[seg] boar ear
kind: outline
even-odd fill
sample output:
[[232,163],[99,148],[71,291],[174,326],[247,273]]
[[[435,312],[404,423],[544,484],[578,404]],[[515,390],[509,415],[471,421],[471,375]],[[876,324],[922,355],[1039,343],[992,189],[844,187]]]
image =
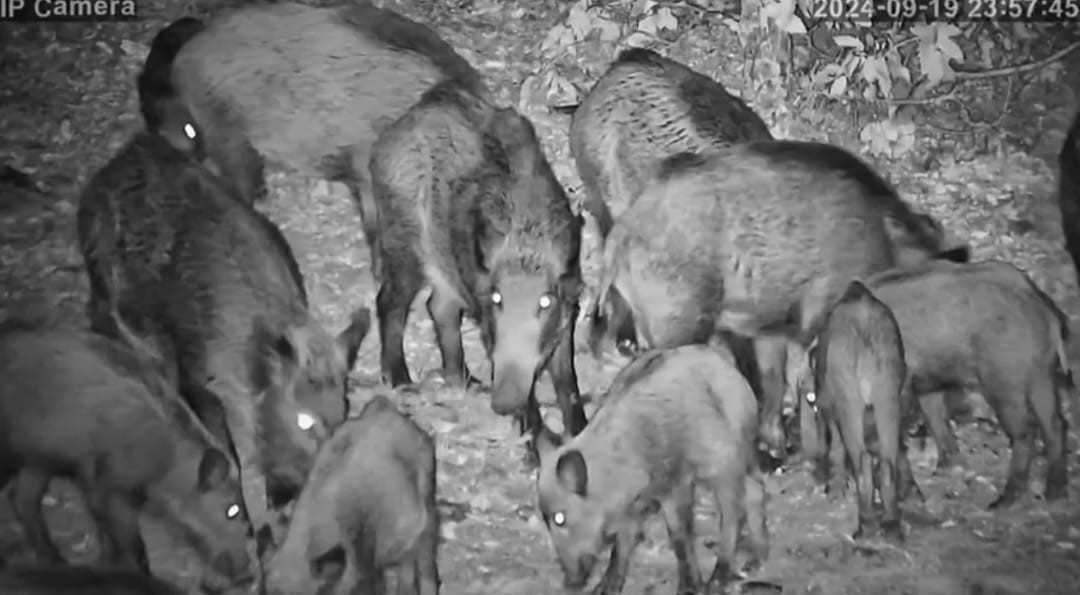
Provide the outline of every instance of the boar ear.
[[371,325],[371,313],[369,308],[361,307],[353,313],[349,326],[341,332],[337,339],[338,348],[343,352],[347,370],[351,370],[355,363],[360,346],[368,333]]
[[270,386],[282,383],[290,368],[298,365],[301,345],[299,345],[300,337],[290,329],[272,326],[264,317],[257,316],[253,323],[253,330],[249,347],[249,354],[254,386],[259,390],[263,390]]
[[215,448],[207,448],[204,452],[198,468],[198,486],[201,491],[206,492],[222,484],[228,480],[230,469],[230,464],[224,453]]
[[310,561],[310,569],[312,576],[321,581],[329,583],[333,583],[341,579],[346,566],[346,553],[344,547],[340,544],[336,544],[328,550],[319,555]]
[[562,437],[558,434],[550,430],[545,424],[541,423],[540,427],[534,438],[537,454],[541,462],[545,460],[561,446],[562,442]]
[[560,456],[556,465],[556,474],[563,488],[581,497],[585,497],[587,493],[587,466],[584,458],[579,450],[568,450]]

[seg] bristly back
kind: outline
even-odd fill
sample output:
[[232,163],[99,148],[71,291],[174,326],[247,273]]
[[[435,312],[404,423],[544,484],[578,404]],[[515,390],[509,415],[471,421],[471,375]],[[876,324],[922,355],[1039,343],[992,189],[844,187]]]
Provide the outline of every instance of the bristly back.
[[467,121],[475,125],[482,130],[486,129],[495,111],[494,107],[480,94],[466,83],[459,79],[447,79],[436,84],[424,93],[413,109],[420,109],[425,106],[437,106],[441,109],[450,109],[460,111]]
[[121,226],[122,246],[105,248],[123,250],[132,255],[151,258],[150,266],[164,266],[164,260],[171,251],[172,236],[185,221],[195,215],[233,209],[247,211],[259,232],[265,236],[268,243],[285,262],[292,280],[306,305],[307,297],[302,274],[289,245],[281,230],[264,215],[235,196],[230,189],[202,165],[174,147],[159,135],[139,131],[111,161],[91,178],[84,191],[82,202],[87,209],[94,209],[93,201],[106,200]]
[[896,192],[892,185],[883,179],[870,165],[846,150],[830,144],[812,142],[779,140],[777,141],[752,143],[747,146],[748,150],[758,154],[776,163],[795,163],[811,169],[839,173],[854,180],[866,190],[872,197],[895,197]]
[[621,64],[626,63],[650,65],[661,66],[665,65],[665,59],[655,51],[649,49],[637,47],[621,50],[613,64]]
[[285,265],[290,280],[302,306],[307,307],[308,301],[303,276],[291,247],[280,228],[264,214],[245,201],[237,200],[223,184],[211,173],[199,164],[192,164],[178,180],[177,185],[186,190],[185,194],[188,199],[188,206],[183,212],[185,231],[190,234],[200,234],[199,226],[207,221],[217,220],[230,211],[236,211],[240,216],[234,221],[243,221],[242,225],[259,236],[274,253],[275,259]]
[[732,94],[717,81],[681,63],[664,57],[654,51],[641,48],[631,48],[620,53],[609,69],[609,73],[624,67],[631,69],[648,69],[657,78],[666,82],[681,101],[686,104],[686,115],[700,134],[716,145],[761,140],[772,140],[772,135],[764,121],[741,98]]
[[486,87],[483,77],[462,56],[435,31],[426,25],[412,20],[395,12],[377,7],[369,2],[359,2],[346,5],[338,10],[339,17],[348,25],[361,30],[367,34],[390,47],[423,55],[429,58],[448,78],[457,79],[476,92],[483,93]]
[[871,165],[853,154],[837,146],[822,143],[781,140],[756,142],[745,145],[745,150],[762,156],[777,164],[780,170],[793,165],[816,171],[827,172],[831,175],[851,179],[863,188],[862,195],[884,214],[901,226],[921,247],[935,251],[941,248],[941,226],[930,216],[914,211],[908,203],[901,199],[893,185],[880,176]]

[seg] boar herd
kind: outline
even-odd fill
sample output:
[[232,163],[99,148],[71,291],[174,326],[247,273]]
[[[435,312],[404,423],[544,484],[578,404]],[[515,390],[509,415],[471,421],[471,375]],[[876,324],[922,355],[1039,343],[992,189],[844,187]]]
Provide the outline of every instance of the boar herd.
[[[780,417],[786,386],[796,387],[802,449],[829,490],[842,490],[853,475],[858,505],[858,536],[902,540],[900,502],[923,495],[913,478],[902,438],[919,416],[931,427],[942,467],[960,462],[944,399],[948,391],[978,390],[993,409],[1013,448],[1006,483],[992,507],[1016,504],[1025,493],[1037,435],[1048,459],[1045,499],[1063,499],[1068,488],[1065,405],[1074,390],[1067,357],[1068,319],[1022,270],[998,261],[969,262],[969,250],[929,215],[915,210],[870,165],[840,147],[776,138],[748,105],[710,78],[648,49],[624,49],[571,113],[570,148],[585,189],[583,208],[597,223],[604,260],[595,297],[586,300],[581,262],[583,219],[554,175],[530,121],[512,108],[497,106],[481,74],[429,27],[365,2],[327,9],[280,2],[247,6],[208,21],[184,16],[156,34],[137,85],[144,126],[86,185],[79,199],[76,228],[90,287],[87,330],[64,329],[43,318],[9,318],[0,327],[0,467],[26,538],[43,565],[0,572],[0,591],[22,595],[180,593],[153,574],[138,523],[144,513],[160,520],[198,555],[201,593],[247,588],[272,595],[439,593],[435,441],[381,394],[350,412],[348,377],[372,323],[378,327],[382,381],[392,389],[411,385],[403,338],[412,302],[425,286],[446,382],[456,387],[484,385],[465,365],[461,326],[466,316],[476,323],[491,367],[491,409],[518,421],[537,465],[536,501],[569,590],[583,589],[605,549],[611,557],[593,593],[620,594],[646,518],[662,512],[677,563],[678,593],[714,592],[751,574],[769,558],[761,447],[780,457],[789,443]],[[302,270],[281,230],[254,206],[267,198],[265,164],[345,184],[357,204],[378,290],[374,314],[361,306],[333,333],[312,314]],[[80,486],[100,535],[102,568],[65,566],[40,509],[50,479],[60,475]],[[594,356],[611,347],[631,357],[587,421],[575,366],[575,329],[583,312]],[[1061,202],[1068,247],[1080,268],[1080,129],[1074,124],[1062,155]],[[706,577],[698,566],[693,509],[698,487],[712,495],[718,512],[718,559]],[[534,389],[543,371],[551,378],[565,430],[557,433],[544,423]]]

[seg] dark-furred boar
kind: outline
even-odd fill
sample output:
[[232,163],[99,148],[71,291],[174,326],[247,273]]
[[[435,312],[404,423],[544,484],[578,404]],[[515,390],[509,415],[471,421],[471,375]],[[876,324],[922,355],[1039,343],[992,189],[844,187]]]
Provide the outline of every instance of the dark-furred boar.
[[91,282],[90,314],[97,328],[109,333],[108,317],[116,315],[142,335],[156,337],[173,357],[181,391],[204,420],[223,418],[239,461],[246,508],[257,528],[266,521],[266,475],[286,493],[274,495],[278,503],[294,497],[315,454],[318,441],[346,417],[347,374],[371,322],[367,308],[355,310],[351,324],[337,337],[328,333],[309,311],[303,279],[289,245],[277,227],[249,204],[235,199],[213,174],[156,136],[140,134],[91,179],[81,197],[77,219],[80,243]]
[[414,297],[426,283],[434,288],[427,308],[434,322],[447,381],[462,383],[472,378],[465,368],[460,329],[463,312],[478,322],[493,365],[492,407],[497,413],[522,415],[529,428],[540,422],[533,389],[540,372],[546,369],[552,378],[566,427],[573,434],[585,426],[573,357],[573,338],[581,281],[579,257],[581,225],[540,147],[531,123],[512,108],[497,108],[456,82],[437,85],[379,138],[371,166],[376,200],[382,217],[382,236],[379,242],[382,284],[378,293],[383,376],[394,387],[411,382],[402,345],[406,317]]
[[51,563],[64,562],[52,541],[40,508],[51,477],[68,476],[81,486],[90,513],[98,527],[104,557],[116,564],[147,574],[151,571],[137,520],[143,510],[160,518],[198,553],[205,566],[203,583],[219,587],[249,581],[253,577],[246,549],[250,529],[243,514],[240,486],[224,445],[210,434],[160,371],[161,362],[144,343],[126,343],[86,331],[64,330],[11,319],[0,328],[0,456],[0,484],[11,484],[14,510],[38,556]]

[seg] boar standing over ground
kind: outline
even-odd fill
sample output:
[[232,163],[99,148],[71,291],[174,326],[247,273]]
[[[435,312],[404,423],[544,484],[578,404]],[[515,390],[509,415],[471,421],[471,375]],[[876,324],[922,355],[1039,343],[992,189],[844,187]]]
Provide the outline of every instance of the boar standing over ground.
[[239,461],[246,508],[256,528],[266,522],[268,478],[286,492],[273,497],[279,502],[291,499],[303,481],[319,440],[346,417],[347,374],[371,322],[367,308],[356,309],[350,326],[335,338],[310,314],[303,279],[289,245],[278,228],[251,205],[235,199],[213,174],[155,135],[139,134],[90,180],[81,197],[77,219],[80,244],[91,283],[90,314],[93,326],[107,333],[116,332],[108,320],[115,316],[143,335],[157,339],[174,366],[181,392],[221,439],[231,441]]
[[[379,225],[367,172],[372,147],[382,129],[402,115],[427,90],[442,80],[456,79],[475,93],[485,93],[485,84],[478,72],[431,28],[368,2],[349,3],[333,8],[319,8],[291,2],[249,5],[215,19],[181,48],[173,63],[172,82],[199,127],[207,153],[240,195],[252,200],[264,195],[263,160],[308,175],[345,183],[359,207],[366,239],[374,259]],[[381,268],[373,262],[372,270],[376,275]]]
[[537,484],[540,512],[552,538],[568,589],[583,588],[606,544],[612,543],[608,568],[594,592],[609,595],[621,593],[644,518],[662,510],[678,565],[678,593],[698,593],[702,586],[693,530],[695,487],[708,489],[715,499],[720,525],[717,560],[707,585],[722,588],[733,576],[733,565],[741,530],[746,525],[752,558],[751,569],[765,561],[768,551],[765,512],[765,490],[754,447],[757,425],[757,407],[752,390],[727,355],[702,344],[645,352],[626,366],[613,381],[592,421],[579,435],[564,443],[545,429],[536,437],[541,464]]
[[463,312],[479,323],[482,338],[493,364],[492,406],[496,413],[518,415],[526,428],[536,428],[540,418],[534,392],[538,374],[546,369],[551,377],[567,430],[576,434],[585,424],[573,356],[574,330],[579,309],[581,224],[543,153],[531,123],[512,108],[497,108],[459,84],[451,82],[437,85],[379,138],[371,165],[376,201],[382,217],[381,257],[382,282],[377,299],[384,379],[395,386],[411,383],[402,344],[406,318],[413,299],[426,282],[434,288],[426,306],[435,324],[446,380],[459,384],[475,380],[465,368],[460,329]]
[[292,595],[298,593],[320,593],[330,595],[388,592],[384,579],[391,578],[398,594],[438,595],[440,583],[437,562],[439,523],[436,502],[436,459],[433,439],[395,408],[389,399],[379,394],[366,404],[358,417],[343,423],[322,447],[293,511],[283,544],[267,558],[267,585],[270,595]]

